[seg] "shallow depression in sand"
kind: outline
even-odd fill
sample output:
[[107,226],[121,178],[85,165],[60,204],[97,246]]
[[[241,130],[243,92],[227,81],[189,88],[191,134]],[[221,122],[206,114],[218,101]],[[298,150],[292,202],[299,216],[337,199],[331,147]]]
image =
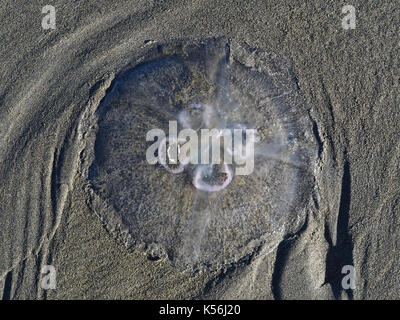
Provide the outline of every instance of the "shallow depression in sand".
[[[314,182],[313,172],[317,156],[317,149],[306,105],[299,95],[297,82],[289,63],[275,53],[255,50],[246,45],[229,41],[224,38],[212,39],[178,41],[149,48],[148,53],[120,72],[97,111],[92,142],[87,148],[90,154],[87,175],[92,198],[92,208],[104,222],[108,230],[128,247],[137,246],[147,250],[152,259],[168,258],[178,266],[197,268],[205,267],[214,269],[237,262],[260,248],[274,248],[285,234],[297,231],[305,219]],[[170,120],[177,121],[179,130],[189,126],[195,129],[207,127],[230,128],[250,128],[256,130],[254,171],[248,175],[234,175],[221,178],[222,188],[206,189],[204,183],[218,183],[217,178],[207,180],[200,166],[176,167],[173,171],[160,164],[150,165],[146,160],[146,151],[151,143],[146,141],[146,132],[157,127],[167,132]]]

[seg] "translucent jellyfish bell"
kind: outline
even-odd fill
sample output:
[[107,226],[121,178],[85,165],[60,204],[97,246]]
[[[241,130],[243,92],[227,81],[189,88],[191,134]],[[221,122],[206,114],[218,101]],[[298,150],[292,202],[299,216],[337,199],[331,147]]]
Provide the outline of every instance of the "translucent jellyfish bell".
[[[93,144],[88,145],[88,180],[91,190],[91,206],[112,234],[127,247],[150,248],[162,258],[169,259],[178,267],[186,269],[204,268],[216,270],[234,264],[257,251],[261,247],[274,248],[286,234],[296,232],[305,220],[314,184],[314,171],[318,151],[307,106],[301,97],[290,64],[277,53],[259,50],[224,38],[196,39],[154,45],[118,74],[112,88],[97,111]],[[155,128],[163,129],[166,138],[157,156],[170,160],[168,144],[183,142],[174,140],[168,135],[169,121],[177,121],[179,130],[190,127],[200,135],[201,128],[233,129],[238,128],[255,129],[258,139],[254,144],[254,169],[249,175],[237,175],[237,165],[224,163],[211,165],[171,163],[148,164],[145,154],[151,142],[146,141],[146,133]],[[231,149],[232,156],[237,151]],[[222,145],[223,150],[230,146]]]

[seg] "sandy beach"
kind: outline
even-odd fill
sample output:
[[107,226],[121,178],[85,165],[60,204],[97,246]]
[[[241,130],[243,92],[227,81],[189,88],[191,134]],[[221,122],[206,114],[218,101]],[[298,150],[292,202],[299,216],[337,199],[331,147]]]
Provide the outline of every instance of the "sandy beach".
[[[0,71],[0,291],[3,299],[297,299],[400,299],[400,293],[400,142],[400,5],[392,1],[245,1],[52,1],[55,12],[55,28],[43,28],[45,1],[5,1],[0,4]],[[246,177],[235,177],[225,191],[212,195],[196,189],[198,168],[179,176],[145,163],[145,133],[153,127],[165,128],[170,114],[183,123],[196,123],[197,109],[209,113],[209,127],[216,120],[231,127],[253,126],[264,133],[264,149],[256,149],[255,173]],[[342,25],[344,5],[352,5],[356,11],[355,28],[345,29]],[[43,287],[43,266],[52,266],[56,274],[56,288],[48,290]],[[343,287],[344,270],[354,271],[354,288]],[[225,106],[238,105],[233,113]]]

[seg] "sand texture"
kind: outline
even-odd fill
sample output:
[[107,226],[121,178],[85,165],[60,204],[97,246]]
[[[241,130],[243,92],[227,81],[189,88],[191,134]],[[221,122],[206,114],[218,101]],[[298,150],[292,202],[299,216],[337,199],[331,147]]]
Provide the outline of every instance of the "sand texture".
[[[0,295],[6,299],[399,299],[400,295],[400,139],[400,5],[395,1],[353,1],[357,16],[355,30],[344,30],[341,26],[343,1],[197,1],[52,1],[56,11],[56,29],[43,30],[42,24],[44,1],[5,1],[0,4],[0,71]],[[168,130],[168,120],[179,120],[180,125],[198,129],[201,125],[256,128],[260,134],[253,175],[235,177],[223,191],[211,193],[196,188],[205,178],[194,179],[202,167],[191,166],[175,175],[161,166],[150,166],[145,160],[147,130],[155,127]],[[41,270],[46,265],[53,265],[57,273],[57,289],[43,290]],[[354,266],[356,281],[355,289],[342,289],[342,270],[344,265]]]

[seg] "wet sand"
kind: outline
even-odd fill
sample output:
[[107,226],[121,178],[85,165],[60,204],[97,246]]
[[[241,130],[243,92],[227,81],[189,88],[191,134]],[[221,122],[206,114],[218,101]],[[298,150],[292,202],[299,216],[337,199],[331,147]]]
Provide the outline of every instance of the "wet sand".
[[[56,30],[43,30],[41,9],[45,2],[20,4],[8,1],[0,5],[2,47],[0,51],[2,81],[0,85],[0,178],[0,290],[4,299],[99,299],[116,298],[139,299],[190,299],[194,298],[239,299],[399,299],[400,285],[398,251],[400,247],[399,169],[400,151],[399,78],[399,5],[392,2],[357,1],[352,3],[357,11],[356,29],[344,31],[341,25],[343,1],[311,1],[303,3],[292,0],[273,4],[257,1],[243,3],[220,1],[205,4],[201,1],[178,2],[142,1],[120,1],[116,3],[85,1],[73,4],[55,0]],[[304,223],[296,232],[286,234],[273,251],[265,252],[262,247],[230,266],[218,271],[183,272],[175,268],[167,258],[154,260],[141,248],[126,249],[89,207],[87,190],[81,176],[86,144],[85,127],[90,125],[90,118],[109,88],[116,74],[151,46],[189,37],[197,39],[223,36],[246,43],[253,48],[278,52],[291,62],[300,93],[309,106],[319,154],[315,176],[314,210],[310,210]],[[44,291],[40,285],[40,272],[43,265],[53,265],[57,271],[57,289]],[[356,289],[343,291],[341,270],[344,265],[355,265]]]

